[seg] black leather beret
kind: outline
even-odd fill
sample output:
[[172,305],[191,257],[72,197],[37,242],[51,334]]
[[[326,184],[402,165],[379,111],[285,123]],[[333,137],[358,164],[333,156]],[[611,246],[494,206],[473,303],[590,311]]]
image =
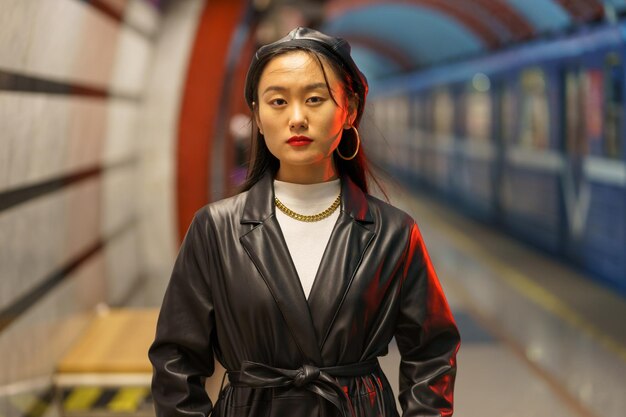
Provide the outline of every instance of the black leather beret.
[[[351,48],[347,41],[341,38],[330,36],[310,28],[299,27],[294,29],[286,36],[272,43],[265,45],[258,49],[253,58],[246,76],[245,87],[245,98],[248,105],[251,109],[254,97],[254,75],[258,73],[267,62],[268,55],[285,47],[300,47],[304,49],[316,51],[326,55],[330,55],[334,57],[334,61],[347,71],[350,75],[353,81],[352,89],[359,95],[360,107],[364,104],[368,89],[368,84],[366,78],[357,67],[350,54]],[[256,75],[257,82],[261,74]]]

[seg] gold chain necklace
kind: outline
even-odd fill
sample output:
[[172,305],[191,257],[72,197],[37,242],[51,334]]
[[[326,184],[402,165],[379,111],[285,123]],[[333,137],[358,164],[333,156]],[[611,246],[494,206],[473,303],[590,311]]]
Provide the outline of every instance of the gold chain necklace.
[[283,204],[279,199],[275,197],[275,203],[278,208],[284,213],[288,216],[295,219],[299,221],[308,222],[316,222],[324,219],[328,217],[340,206],[341,200],[341,192],[330,207],[323,211],[317,214],[311,215],[303,215],[295,212],[290,209]]

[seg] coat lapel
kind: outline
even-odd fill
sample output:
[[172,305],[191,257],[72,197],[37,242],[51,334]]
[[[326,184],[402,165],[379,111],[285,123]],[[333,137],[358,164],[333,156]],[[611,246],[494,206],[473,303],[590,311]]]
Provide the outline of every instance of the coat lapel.
[[256,184],[249,190],[241,223],[255,225],[252,229],[240,237],[240,241],[259,271],[263,279],[270,290],[300,350],[305,358],[314,364],[321,366],[321,354],[307,302],[281,230],[275,216],[274,201],[274,194],[272,184],[272,177],[268,173]]
[[342,182],[342,210],[323,255],[308,301],[310,312],[313,319],[316,336],[321,351],[351,283],[365,253],[375,234],[372,230],[373,217],[369,210],[365,194],[347,177],[343,177]]

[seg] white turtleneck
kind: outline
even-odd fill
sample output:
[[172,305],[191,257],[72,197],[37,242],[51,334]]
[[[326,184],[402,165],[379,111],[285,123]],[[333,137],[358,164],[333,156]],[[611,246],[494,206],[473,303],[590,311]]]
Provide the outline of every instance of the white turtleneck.
[[[302,285],[307,300],[324,252],[335,224],[339,216],[340,208],[334,211],[328,218],[315,222],[304,222],[296,220],[288,216],[276,207],[276,216],[283,233],[289,251]],[[314,184],[297,184],[274,180],[274,186],[275,196],[287,207],[298,214],[311,215],[319,213],[330,207],[341,191],[340,179],[327,182]]]

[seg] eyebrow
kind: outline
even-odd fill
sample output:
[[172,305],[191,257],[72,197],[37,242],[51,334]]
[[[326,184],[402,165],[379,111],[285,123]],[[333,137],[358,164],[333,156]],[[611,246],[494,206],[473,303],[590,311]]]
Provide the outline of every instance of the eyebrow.
[[[327,88],[326,84],[322,82],[318,83],[315,83],[306,85],[304,88],[305,92],[306,91],[323,88],[323,90]],[[280,86],[269,86],[264,90],[263,94],[265,94],[269,91],[286,91],[287,89],[286,87]]]

